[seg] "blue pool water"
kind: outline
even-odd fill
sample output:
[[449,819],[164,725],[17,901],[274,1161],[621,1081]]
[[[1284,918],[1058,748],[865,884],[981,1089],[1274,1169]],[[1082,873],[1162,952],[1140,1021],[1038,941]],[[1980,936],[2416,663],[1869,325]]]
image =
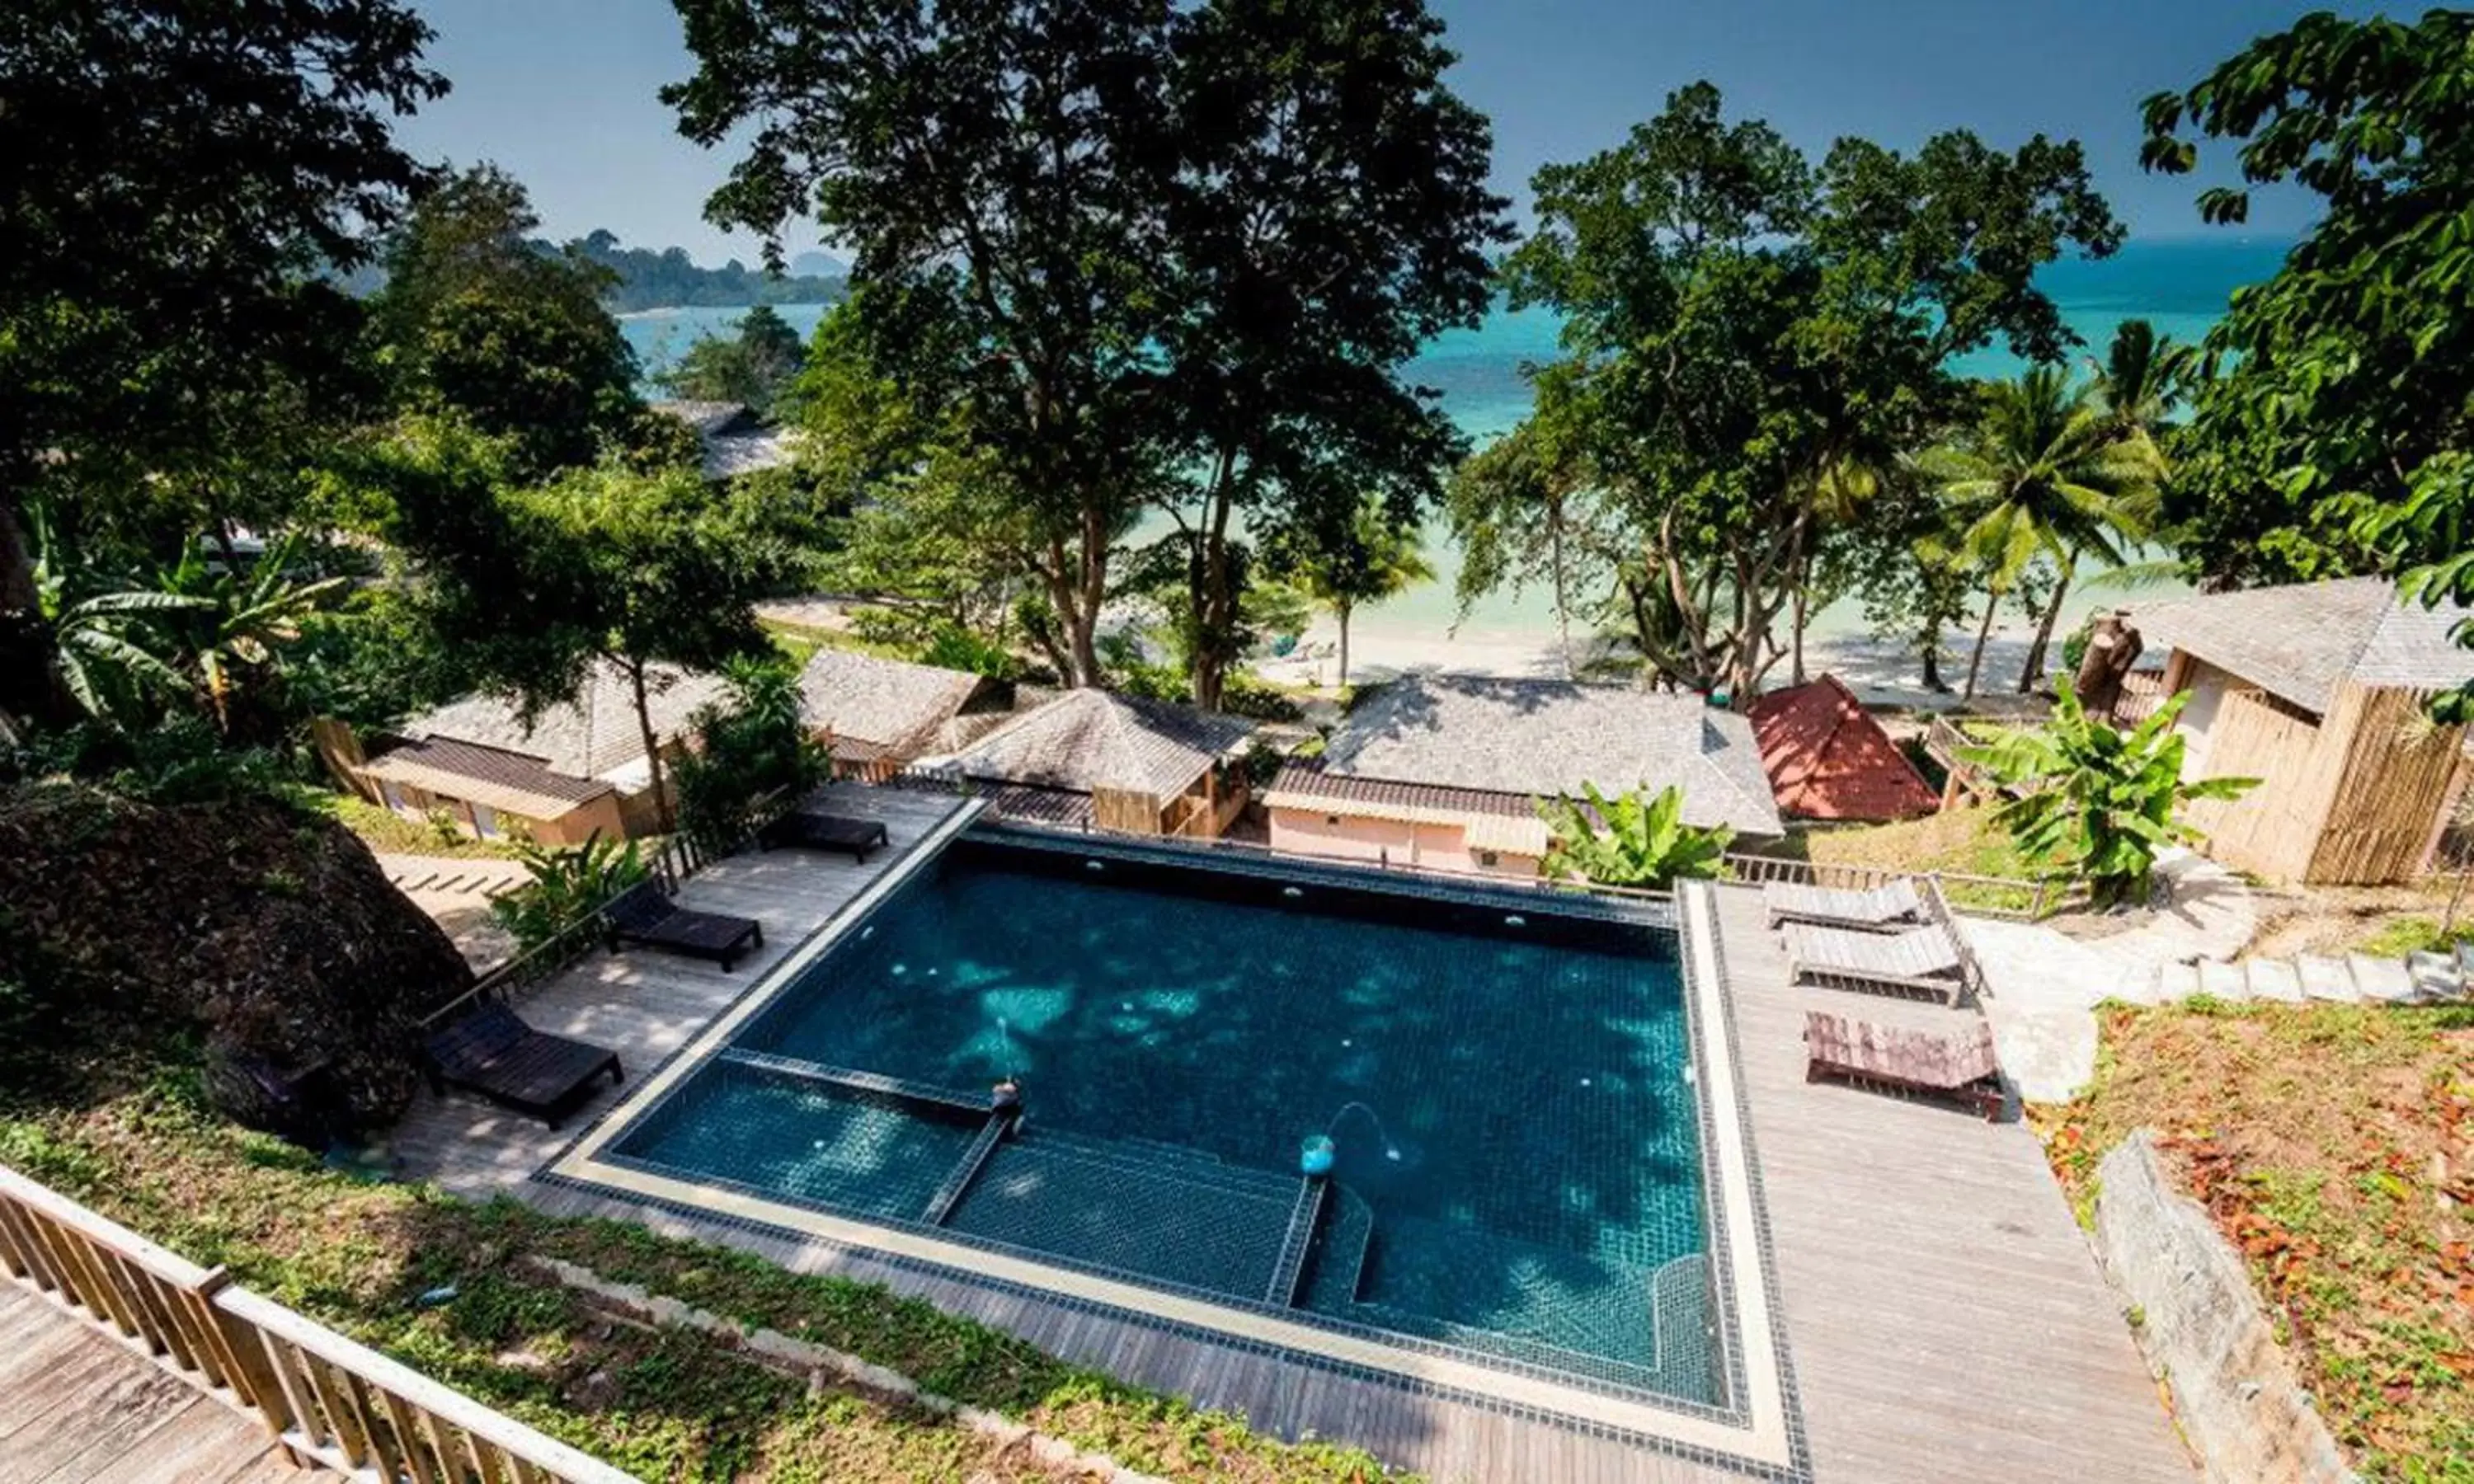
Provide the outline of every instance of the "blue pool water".
[[[676,1095],[619,1140],[624,1161],[872,1218],[925,1225],[1121,1278],[1182,1288],[1695,1400],[1718,1400],[1705,1315],[1699,1134],[1673,934],[1662,926],[1560,913],[1532,897],[1422,898],[1371,888],[1347,874],[1300,877],[1207,869],[1145,853],[966,836],[849,931]],[[1299,1141],[1320,1132],[1338,1147],[1321,1205],[1300,1204]],[[980,1152],[989,1087],[1008,1075],[1022,1085],[1023,1119]]]

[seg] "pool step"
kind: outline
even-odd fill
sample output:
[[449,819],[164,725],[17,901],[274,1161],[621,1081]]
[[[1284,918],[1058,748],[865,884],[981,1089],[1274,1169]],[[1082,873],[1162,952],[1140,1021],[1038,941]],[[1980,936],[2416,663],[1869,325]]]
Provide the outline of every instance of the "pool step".
[[827,1086],[843,1090],[874,1094],[930,1107],[941,1112],[966,1113],[976,1120],[989,1113],[989,1099],[954,1089],[871,1072],[837,1067],[803,1059],[730,1046],[719,1054],[718,1061],[775,1075]]
[[1327,1178],[1301,1178],[1296,1206],[1292,1210],[1284,1242],[1264,1296],[1266,1303],[1284,1307],[1295,1305],[1305,1266],[1328,1197],[1329,1184]]
[[921,1217],[924,1223],[931,1226],[942,1225],[1015,1122],[1019,1110],[1009,1108],[992,1112],[977,1136],[940,1185],[932,1195]]
[[1292,1303],[1323,1313],[1342,1314],[1358,1297],[1373,1228],[1372,1209],[1356,1192],[1342,1185],[1332,1185],[1318,1240],[1309,1246],[1309,1259],[1301,1276],[1301,1286]]
[[1273,1197],[1285,1205],[1293,1198],[1297,1176],[1228,1162],[1206,1151],[1152,1140],[1104,1138],[1060,1131],[1036,1122],[1035,1115],[1023,1121],[1017,1138],[1025,1147],[1060,1158],[1143,1175],[1165,1175],[1192,1184],[1255,1198]]

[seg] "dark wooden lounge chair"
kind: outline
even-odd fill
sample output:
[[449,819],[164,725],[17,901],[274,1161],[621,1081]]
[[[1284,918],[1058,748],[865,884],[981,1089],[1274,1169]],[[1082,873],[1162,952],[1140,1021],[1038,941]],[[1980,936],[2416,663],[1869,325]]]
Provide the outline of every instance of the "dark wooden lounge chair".
[[433,1089],[461,1088],[557,1127],[563,1115],[583,1098],[605,1071],[615,1087],[623,1077],[618,1054],[606,1048],[535,1030],[501,1004],[482,1005],[428,1039],[425,1047],[426,1069]]
[[727,972],[744,953],[763,947],[762,924],[755,920],[679,907],[654,882],[647,879],[613,899],[602,911],[609,927],[609,947],[614,952],[626,945],[643,945],[715,962]]
[[1823,1011],[1807,1012],[1807,1081],[1836,1080],[1861,1087],[1949,1099],[1991,1121],[2001,1118],[2007,1104],[1990,1023],[1979,1017],[1969,1017],[1970,1029],[1950,1035],[1911,1028],[1880,1025]]
[[870,852],[888,846],[888,834],[884,823],[793,809],[760,828],[758,842],[764,849],[791,848],[851,854],[855,862],[864,862]]

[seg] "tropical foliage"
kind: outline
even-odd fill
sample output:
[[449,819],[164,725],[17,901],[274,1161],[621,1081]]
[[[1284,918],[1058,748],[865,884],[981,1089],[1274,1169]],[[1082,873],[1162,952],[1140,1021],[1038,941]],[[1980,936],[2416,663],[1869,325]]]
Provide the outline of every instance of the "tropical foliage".
[[1996,814],[2025,855],[2053,874],[2085,879],[2098,907],[2144,899],[2157,852],[2171,845],[2199,843],[2200,834],[2179,818],[2182,805],[2194,800],[2237,798],[2259,780],[2229,778],[2186,781],[2183,776],[2187,738],[2173,728],[2189,693],[2179,693],[2127,731],[2087,715],[2068,683],[2059,683],[2053,716],[2042,727],[2012,730],[1988,745],[1961,750],[1961,758],[1982,767],[1995,782],[2017,793]]
[[760,303],[746,310],[731,335],[704,334],[687,347],[676,363],[654,377],[658,385],[670,395],[684,399],[740,403],[763,415],[775,412],[777,401],[801,370],[805,348],[795,330],[771,308]]
[[1586,802],[1566,796],[1540,801],[1538,808],[1554,834],[1540,869],[1554,879],[1580,878],[1598,885],[1648,889],[1664,888],[1679,879],[1715,877],[1734,832],[1726,826],[1700,827],[1684,823],[1682,792],[1672,785],[1652,794],[1644,786],[1610,799],[1593,784],[1584,784]]
[[1949,359],[1999,342],[2031,361],[2056,360],[2074,342],[2032,275],[2066,251],[2109,254],[2122,231],[2092,186],[2079,146],[2037,138],[2014,152],[1995,151],[1962,131],[1933,136],[1910,156],[1857,139],[1841,140],[1817,165],[1763,122],[1728,120],[1717,88],[1704,83],[1678,91],[1620,147],[1537,174],[1537,229],[1503,268],[1513,305],[1551,307],[1563,321],[1563,358],[1536,373],[1537,407],[1510,453],[1462,488],[1451,508],[1456,531],[1486,553],[1462,572],[1465,601],[1508,574],[1550,567],[1620,629],[1647,671],[1669,682],[1747,702],[1783,653],[1776,622],[1809,582],[1825,543],[1827,511],[1852,489],[1842,472],[1884,467],[1958,419],[1968,396]]
[[491,900],[492,917],[516,940],[521,952],[543,945],[597,910],[621,892],[646,878],[648,872],[637,841],[605,841],[596,831],[576,847],[548,848],[526,842],[517,845],[517,856],[529,871],[528,882]]
[[1332,611],[1338,627],[1337,685],[1348,684],[1350,622],[1358,606],[1379,603],[1437,576],[1420,549],[1418,530],[1401,528],[1378,500],[1363,503],[1337,532],[1317,535],[1304,541],[1293,562],[1292,579],[1307,597]]
[[2042,556],[2058,573],[2018,684],[2024,693],[2042,672],[2043,658],[2076,563],[2091,555],[2117,565],[2123,560],[2119,541],[2144,530],[2143,501],[2151,496],[2164,471],[2161,457],[2147,437],[2126,435],[2092,386],[2074,385],[2060,368],[2039,367],[2011,381],[1984,384],[1979,414],[1951,441],[1922,454],[1918,467],[1936,485],[1952,515],[1956,556],[1985,584],[1985,605],[1961,696],[1974,697],[1989,633],[2000,604]]
[[[2189,88],[2146,102],[2147,168],[2176,174],[2196,169],[2203,140],[2236,140],[2244,184],[2203,191],[2199,210],[2210,223],[2245,222],[2252,186],[2294,186],[2317,199],[2316,218],[2273,278],[2241,291],[2207,337],[2189,426],[2175,441],[2179,467],[2171,511],[2178,550],[2193,580],[2223,586],[2382,572],[2449,555],[2474,496],[2463,463],[2443,457],[2474,451],[2474,318],[2463,309],[2474,289],[2474,235],[2466,227],[2474,191],[2474,132],[2465,127],[2464,99],[2474,87],[2474,12],[2434,8],[2413,21],[2314,13],[2244,48]],[[2414,504],[2415,515],[2366,519]]]
[[724,669],[729,686],[725,702],[700,708],[690,724],[694,742],[674,769],[681,831],[712,850],[727,849],[742,843],[757,824],[757,812],[766,800],[791,801],[823,779],[830,771],[830,755],[809,730],[796,670],[785,662],[771,658],[735,660]]
[[1117,544],[1147,510],[1174,517],[1188,589],[1190,688],[1210,706],[1241,648],[1247,540],[1378,494],[1405,527],[1461,450],[1450,421],[1395,375],[1425,337],[1483,313],[1502,203],[1487,191],[1488,125],[1444,86],[1441,26],[1414,0],[1174,7],[1112,0],[1063,11],[1018,1],[910,14],[850,0],[796,0],[755,28],[730,0],[682,0],[697,75],[665,93],[696,141],[753,140],[708,208],[716,220],[775,235],[805,211],[853,252],[851,339],[872,385],[917,411],[941,467],[973,470],[975,492],[997,507],[982,525],[1042,602],[1033,637],[1072,685],[1103,678],[1097,636]]

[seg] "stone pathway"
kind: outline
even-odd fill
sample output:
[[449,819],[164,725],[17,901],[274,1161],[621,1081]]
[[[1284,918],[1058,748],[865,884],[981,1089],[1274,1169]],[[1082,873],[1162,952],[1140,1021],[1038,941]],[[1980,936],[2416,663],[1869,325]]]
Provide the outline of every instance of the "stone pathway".
[[2106,999],[2152,1003],[2161,975],[2197,960],[2237,956],[2258,928],[2255,896],[2238,875],[2193,852],[2176,850],[2158,862],[2166,902],[2140,924],[2101,938],[2075,938],[2045,926],[1961,917],[1961,926],[1984,971],[1988,991],[1983,1007],[1994,1028],[2002,1065],[2027,1102],[2066,1101],[2093,1078],[2098,1043],[2095,1008]]
[[513,937],[499,927],[490,910],[490,900],[524,883],[530,874],[521,863],[512,860],[380,853],[375,856],[388,879],[445,931],[476,973],[486,971],[512,957],[516,946]]

